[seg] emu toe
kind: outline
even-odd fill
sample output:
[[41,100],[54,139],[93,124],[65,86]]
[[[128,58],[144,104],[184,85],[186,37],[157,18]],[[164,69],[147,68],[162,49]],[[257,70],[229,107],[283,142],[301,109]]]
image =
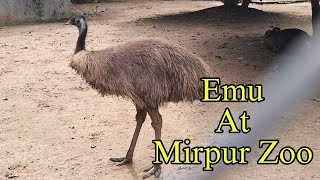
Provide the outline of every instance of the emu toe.
[[119,166],[132,163],[132,159],[126,158],[127,157],[123,157],[119,158],[111,158],[109,159],[113,162],[118,162],[120,163],[116,166]]
[[161,166],[159,165],[154,165],[156,166],[152,166],[152,167],[145,170],[145,172],[148,172],[141,178],[144,179],[148,178],[153,175],[156,177],[156,178],[160,176],[161,172]]

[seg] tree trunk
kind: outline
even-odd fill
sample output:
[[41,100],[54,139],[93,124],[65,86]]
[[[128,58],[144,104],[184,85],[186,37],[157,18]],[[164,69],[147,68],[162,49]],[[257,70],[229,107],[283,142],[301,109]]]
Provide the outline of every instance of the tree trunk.
[[229,7],[236,7],[238,3],[238,0],[225,0],[223,1],[224,5],[224,6]]
[[242,3],[242,5],[240,6],[248,8],[250,1],[251,0],[243,0]]
[[313,37],[319,38],[320,34],[320,30],[319,15],[319,0],[311,0],[312,12],[312,23],[313,33]]

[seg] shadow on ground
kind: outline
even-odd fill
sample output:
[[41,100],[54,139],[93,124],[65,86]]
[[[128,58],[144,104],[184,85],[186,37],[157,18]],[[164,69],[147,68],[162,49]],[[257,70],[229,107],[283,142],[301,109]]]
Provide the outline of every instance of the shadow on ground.
[[226,6],[216,6],[218,7],[213,7],[200,10],[191,12],[185,12],[177,14],[163,15],[153,17],[149,18],[141,19],[140,20],[148,22],[165,22],[169,23],[172,22],[195,23],[213,23],[221,21],[225,22],[238,23],[250,22],[251,23],[263,23],[267,20],[278,18],[285,18],[282,16],[290,16],[289,14],[281,13],[270,12],[266,12],[253,8],[244,8],[240,6],[229,8],[224,7]]
[[[209,38],[203,42],[199,42],[199,46],[200,46],[208,52],[207,56],[209,58],[211,53],[215,55],[210,58],[213,58],[221,62],[225,61],[228,62],[229,66],[241,68],[249,68],[252,70],[260,71],[270,67],[270,66],[276,58],[277,56],[269,50],[265,48],[262,42],[262,36],[257,34],[250,36],[242,36],[234,35],[227,38]],[[209,61],[212,61],[212,59],[206,59]],[[214,49],[214,51],[211,50]]]

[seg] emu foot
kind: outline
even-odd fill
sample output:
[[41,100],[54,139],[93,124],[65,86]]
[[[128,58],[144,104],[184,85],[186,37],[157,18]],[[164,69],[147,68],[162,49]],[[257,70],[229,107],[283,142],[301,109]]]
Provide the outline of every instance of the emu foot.
[[155,165],[143,171],[148,173],[146,174],[141,178],[144,179],[148,178],[153,175],[156,177],[156,178],[160,176],[161,172],[161,166],[159,165]]
[[122,158],[111,158],[109,159],[113,162],[118,162],[120,163],[116,165],[118,166],[122,166],[123,165],[132,163],[132,158],[120,157]]

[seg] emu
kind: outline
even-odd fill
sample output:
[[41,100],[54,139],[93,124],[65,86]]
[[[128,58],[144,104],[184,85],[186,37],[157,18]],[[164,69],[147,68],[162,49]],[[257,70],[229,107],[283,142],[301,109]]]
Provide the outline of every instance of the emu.
[[[200,57],[179,46],[170,43],[163,40],[149,39],[143,39],[129,42],[119,45],[96,51],[87,51],[85,47],[85,41],[88,27],[85,16],[78,16],[80,17],[70,19],[66,24],[74,25],[79,29],[79,34],[74,54],[70,61],[70,65],[90,86],[98,91],[102,96],[107,95],[115,95],[131,99],[136,107],[136,126],[130,146],[125,157],[115,158],[110,158],[111,161],[120,163],[117,165],[123,165],[132,162],[132,158],[139,134],[147,114],[149,114],[152,120],[151,125],[155,132],[155,140],[161,140],[162,117],[159,111],[159,107],[169,102],[189,101],[200,100],[203,94],[203,86],[200,80],[201,77],[210,77],[210,68]],[[161,165],[154,165],[145,172],[149,172],[143,176],[144,179],[153,175],[157,177],[161,174]]]

